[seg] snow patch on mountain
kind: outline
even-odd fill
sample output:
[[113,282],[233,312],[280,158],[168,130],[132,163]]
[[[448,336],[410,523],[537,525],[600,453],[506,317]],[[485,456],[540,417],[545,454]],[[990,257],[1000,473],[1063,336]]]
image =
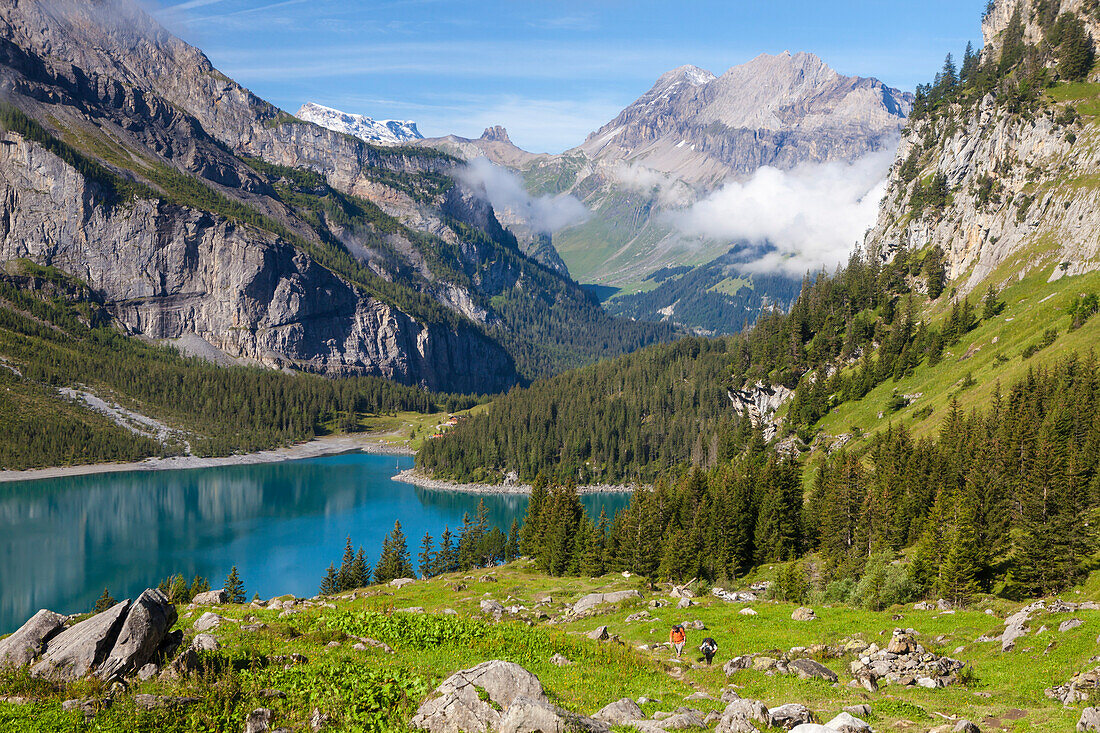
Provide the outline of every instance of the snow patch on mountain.
[[414,140],[423,139],[423,135],[416,129],[416,123],[412,121],[384,120],[376,120],[368,116],[343,112],[329,107],[310,102],[300,107],[296,115],[301,120],[314,123],[331,130],[351,135],[367,142],[385,145],[394,145]]

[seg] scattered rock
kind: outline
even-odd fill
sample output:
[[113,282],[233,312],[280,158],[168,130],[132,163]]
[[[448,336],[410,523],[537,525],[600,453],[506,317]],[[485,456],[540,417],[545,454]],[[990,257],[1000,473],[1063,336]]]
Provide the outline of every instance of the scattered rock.
[[72,699],[66,700],[61,703],[62,710],[69,712],[78,711],[82,713],[86,721],[91,720],[100,709],[107,706],[107,701],[94,698],[86,698],[82,699]]
[[570,610],[572,614],[577,615],[591,610],[600,605],[612,603],[618,603],[629,600],[642,598],[641,594],[638,590],[627,590],[608,593],[594,593],[584,596],[575,603]]
[[[517,700],[523,699],[539,702],[548,702],[538,678],[517,664],[494,659],[455,673],[442,682],[430,698],[422,704],[410,722],[411,727],[438,733],[449,733],[453,731],[482,732],[499,729],[504,712]],[[482,699],[482,690],[486,699]]]
[[687,597],[683,597],[676,603],[676,608],[681,609],[686,609],[696,604],[692,599]]
[[716,597],[724,601],[732,603],[736,603],[755,602],[758,598],[757,594],[750,592],[736,591],[730,591],[717,587],[713,587],[711,593]]
[[1027,634],[1027,623],[1030,619],[1031,614],[1046,607],[1044,601],[1037,601],[1025,607],[1005,620],[1005,629],[1000,638],[1003,652],[1012,651],[1015,647],[1017,639]]
[[845,707],[843,711],[857,718],[863,718],[871,715],[871,709],[869,705],[865,704],[858,704]]
[[707,628],[703,622],[699,620],[694,620],[686,622],[683,624],[686,629],[697,630],[705,630]]
[[1084,624],[1082,620],[1078,618],[1072,618],[1064,621],[1058,626],[1058,631],[1063,633]]
[[63,630],[66,617],[45,609],[41,609],[11,635],[0,640],[0,666],[27,666],[45,650],[47,642]]
[[633,614],[629,616],[625,619],[626,623],[632,623],[643,620],[652,620],[652,617],[648,610],[643,610],[643,611]]
[[415,579],[409,578],[398,578],[390,581],[389,586],[399,589],[416,582]]
[[545,700],[536,700],[520,698],[508,707],[506,712],[502,717],[498,728],[494,728],[495,733],[610,733],[610,726],[604,722],[569,712]]
[[322,712],[318,709],[315,708],[311,713],[309,721],[310,731],[317,733],[330,726],[331,722],[331,716]]
[[195,605],[219,605],[228,603],[229,600],[228,595],[224,589],[216,589],[197,594],[190,602]]
[[756,610],[747,607],[742,609],[738,612],[740,615],[753,616],[759,615]]
[[196,651],[215,651],[220,648],[220,644],[217,639],[212,634],[202,633],[196,636],[192,641],[191,648]]
[[193,629],[197,632],[204,632],[217,627],[226,619],[211,612],[205,612],[197,619],[193,625]]
[[550,658],[550,663],[560,667],[564,666],[568,666],[572,664],[572,662],[564,656],[559,653],[557,653]]
[[730,659],[723,667],[723,670],[727,676],[732,676],[735,672],[750,668],[753,663],[752,657],[748,655],[744,655]]
[[838,678],[837,674],[823,664],[812,659],[794,659],[788,663],[788,669],[792,670],[802,679],[822,679],[834,683],[838,682]]
[[806,706],[796,703],[789,703],[769,710],[768,724],[773,727],[783,728],[789,730],[800,724],[815,722],[815,716]]
[[494,575],[490,574],[485,574],[479,577],[479,582],[486,583],[495,583],[499,581]]
[[130,606],[130,600],[125,600],[105,611],[81,622],[57,635],[47,643],[46,651],[31,672],[33,676],[69,681],[79,679],[88,674],[105,659],[113,646]]
[[598,627],[587,634],[587,637],[592,640],[599,641],[607,640],[610,637],[607,625]]
[[140,668],[137,673],[137,678],[141,681],[145,681],[154,677],[159,673],[159,667],[153,663],[147,663]]
[[1093,707],[1086,707],[1082,712],[1081,716],[1076,726],[1077,733],[1084,733],[1090,731],[1100,731],[1100,709]]
[[966,719],[961,719],[956,722],[952,729],[952,733],[981,733],[980,728],[972,722]]
[[791,618],[796,621],[811,621],[817,619],[815,612],[811,608],[805,607],[800,607],[793,612]]
[[275,716],[272,710],[265,708],[259,708],[252,711],[247,717],[244,729],[244,733],[264,733],[269,731]]
[[637,703],[629,698],[623,698],[605,706],[594,714],[593,718],[612,725],[626,725],[635,720],[643,719],[645,715]]
[[872,729],[870,725],[863,720],[846,711],[844,711],[825,724],[826,728],[843,733],[871,733]]
[[1066,684],[1046,689],[1045,693],[1047,697],[1061,701],[1066,706],[1090,700],[1093,695],[1100,689],[1100,666],[1085,672],[1075,674]]
[[706,728],[706,724],[700,715],[698,711],[686,711],[673,714],[661,721],[658,727],[663,730],[683,730],[699,728]]
[[502,604],[497,601],[490,599],[485,599],[480,602],[480,607],[482,612],[496,616],[499,618],[504,612],[504,608]]
[[723,718],[728,714],[738,714],[748,720],[754,720],[766,725],[769,723],[769,711],[765,704],[759,700],[749,699],[737,699],[730,702],[725,709],[723,714]]
[[148,710],[163,708],[177,708],[186,707],[202,701],[199,698],[191,697],[177,697],[163,696],[141,693],[134,696],[135,705],[141,708]]

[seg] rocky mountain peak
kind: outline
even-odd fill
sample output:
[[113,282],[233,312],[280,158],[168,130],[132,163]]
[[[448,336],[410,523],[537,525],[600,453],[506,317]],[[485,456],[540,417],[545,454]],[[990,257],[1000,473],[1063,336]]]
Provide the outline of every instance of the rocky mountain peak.
[[498,125],[494,125],[485,129],[479,139],[491,142],[496,142],[511,143],[507,130],[502,126]]
[[1040,19],[1040,11],[1052,19],[1063,13],[1074,13],[1082,20],[1095,42],[1100,43],[1100,18],[1095,13],[1096,4],[1094,0],[994,0],[989,6],[982,20],[983,44],[987,52],[999,48],[1002,34],[1008,27],[1018,8],[1024,28],[1024,40],[1031,45],[1040,45],[1045,35]]

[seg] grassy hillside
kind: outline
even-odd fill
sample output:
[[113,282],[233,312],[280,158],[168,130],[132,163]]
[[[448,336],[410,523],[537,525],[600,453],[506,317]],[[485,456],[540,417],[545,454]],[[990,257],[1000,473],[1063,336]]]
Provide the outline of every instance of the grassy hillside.
[[[1004,390],[1027,375],[1028,370],[1072,353],[1087,354],[1100,342],[1100,319],[1090,319],[1074,331],[1068,310],[1079,296],[1100,292],[1100,271],[1048,281],[1052,274],[1060,274],[1060,266],[1038,246],[1006,262],[985,281],[991,284],[1010,283],[998,294],[1006,307],[995,319],[983,320],[956,345],[946,348],[941,363],[929,367],[927,360],[918,365],[911,376],[881,383],[860,400],[842,403],[826,415],[818,425],[822,434],[830,439],[843,434],[867,433],[884,428],[887,423],[905,423],[917,437],[935,433],[941,425],[944,409],[954,397],[964,410],[983,409],[998,386]],[[925,305],[925,318],[940,322],[951,307],[946,293],[935,303]],[[888,405],[894,393],[919,396],[902,409],[892,413]],[[1023,355],[1029,347],[1040,345],[1049,329],[1057,330],[1057,339],[1028,358]],[[980,289],[970,296],[973,303],[984,292]]]
[[[191,639],[193,622],[207,609],[231,619],[214,630],[222,648],[202,655],[203,671],[179,681],[136,681],[86,724],[80,713],[62,711],[61,701],[74,698],[102,699],[109,694],[104,684],[91,681],[56,687],[14,671],[0,671],[0,695],[30,699],[20,704],[0,700],[0,728],[6,731],[170,731],[241,730],[247,712],[263,706],[276,711],[275,725],[304,731],[314,708],[332,716],[333,731],[403,730],[420,702],[449,674],[489,659],[512,660],[538,675],[553,702],[587,715],[624,696],[654,699],[641,707],[648,716],[684,705],[705,711],[723,709],[719,700],[684,699],[697,691],[716,697],[731,684],[741,697],[761,699],[770,707],[789,702],[802,702],[827,721],[848,704],[869,704],[874,730],[927,730],[956,716],[971,719],[984,730],[1057,731],[1071,730],[1081,711],[1044,697],[1044,688],[1066,682],[1074,672],[1092,668],[1100,611],[1036,615],[1014,652],[1002,653],[999,644],[975,641],[982,635],[999,636],[1013,607],[1000,600],[976,604],[973,610],[946,613],[898,607],[879,612],[815,605],[818,621],[795,622],[790,603],[750,602],[757,616],[740,615],[743,605],[726,603],[698,589],[697,605],[678,611],[667,587],[652,593],[634,578],[562,579],[538,575],[523,559],[485,575],[445,576],[400,588],[376,587],[339,597],[297,603],[287,611],[244,605],[184,611],[178,625]],[[840,684],[747,670],[727,679],[719,664],[738,655],[822,644],[835,646],[852,638],[884,644],[896,626],[913,627],[925,648],[969,663],[968,683],[940,689],[888,686],[873,694],[848,685],[850,656],[815,655],[840,676]],[[701,664],[692,653],[677,661],[666,648],[641,649],[666,639],[671,622],[701,620],[706,631],[688,630],[691,651],[707,635],[716,639],[720,649],[713,668]],[[629,588],[641,589],[645,598],[599,609],[595,615],[575,620],[561,619],[561,612],[584,593]],[[134,694],[198,698],[185,708],[146,711],[135,705]],[[528,608],[495,623],[478,606],[485,597]],[[604,623],[623,643],[590,641],[582,635]],[[374,646],[354,649],[359,637],[370,637],[393,647],[392,655]],[[1064,633],[1056,631],[1060,622],[1073,616],[1084,624]],[[1097,595],[1094,583],[1074,592],[1075,602]],[[628,623],[625,617],[645,610],[656,618]],[[549,661],[554,654],[562,654],[573,663],[559,668]],[[673,605],[652,609],[648,602],[658,599]],[[540,621],[540,613],[562,622]],[[304,655],[296,663],[285,656]]]

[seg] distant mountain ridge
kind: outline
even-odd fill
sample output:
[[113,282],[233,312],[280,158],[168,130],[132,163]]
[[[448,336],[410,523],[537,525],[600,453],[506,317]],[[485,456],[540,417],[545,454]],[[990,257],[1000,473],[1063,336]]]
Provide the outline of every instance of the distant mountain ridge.
[[[665,319],[705,331],[737,332],[765,307],[789,305],[802,277],[769,276],[768,286],[753,290],[753,275],[737,273],[738,256],[729,251],[744,249],[744,241],[706,240],[679,231],[670,219],[728,183],[745,180],[765,165],[787,171],[806,164],[856,161],[871,153],[894,150],[915,98],[872,78],[841,75],[812,53],[762,54],[719,75],[690,64],[663,73],[649,90],[577,146],[559,155],[527,153],[493,128],[475,140],[453,136],[415,141],[465,159],[483,156],[497,164],[521,172],[532,195],[576,195],[593,214],[586,222],[554,232],[553,245],[577,281],[601,285],[609,292],[652,288],[646,277],[666,267],[706,267],[706,272],[664,287],[626,303],[617,298],[606,303],[610,311],[637,318]],[[672,294],[687,284],[708,282],[703,292],[693,294],[694,307]],[[726,292],[741,280],[751,290]]]
[[307,102],[299,108],[296,115],[299,119],[317,124],[331,130],[348,134],[370,143],[386,145],[394,145],[424,138],[413,121],[383,120],[376,120],[368,116],[348,113],[311,102]]

